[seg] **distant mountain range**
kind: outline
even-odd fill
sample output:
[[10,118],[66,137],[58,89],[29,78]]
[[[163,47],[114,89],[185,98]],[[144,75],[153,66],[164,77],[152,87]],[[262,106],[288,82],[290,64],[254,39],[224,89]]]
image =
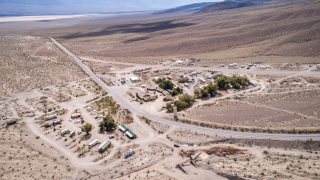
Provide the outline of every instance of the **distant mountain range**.
[[153,14],[165,14],[170,13],[185,12],[196,11],[200,10],[205,7],[211,4],[216,3],[214,2],[205,2],[201,3],[196,3],[187,5],[174,8],[163,10],[158,11]]
[[[209,5],[203,8],[199,11],[196,13],[205,13],[209,12],[225,10],[230,9],[240,8],[250,6],[256,5],[256,3],[247,1],[224,1],[226,2],[217,3]],[[250,0],[252,1],[254,0]]]
[[[112,0],[105,1],[105,0],[38,0],[0,0],[0,16],[23,16],[46,15],[62,15],[85,14],[118,14],[140,12],[154,12],[153,14],[157,15],[166,14],[180,13],[187,12],[194,13],[199,11],[200,13],[205,12],[216,11],[237,8],[255,5],[255,3],[267,2],[273,0],[226,0],[223,2],[210,2],[196,3],[177,7],[169,9],[161,10],[155,12],[149,9],[137,8],[128,8],[124,6],[124,1]],[[132,6],[140,7],[144,7],[145,4],[143,0],[135,0]]]
[[154,12],[154,14],[164,14],[177,13],[188,12],[203,13],[207,12],[223,10],[230,9],[245,7],[255,5],[260,3],[273,1],[275,0],[226,0],[222,2],[210,2],[196,3],[169,9],[162,10]]

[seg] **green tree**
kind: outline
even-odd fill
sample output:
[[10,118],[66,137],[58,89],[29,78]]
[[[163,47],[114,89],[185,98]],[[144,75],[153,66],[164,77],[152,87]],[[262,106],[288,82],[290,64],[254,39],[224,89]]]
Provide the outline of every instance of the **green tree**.
[[166,90],[167,89],[173,89],[174,84],[169,80],[167,80],[164,78],[160,78],[156,80],[155,83],[156,83],[160,86],[159,87]]
[[176,96],[178,93],[179,92],[175,89],[173,90],[172,90],[171,94],[172,96]]
[[92,124],[88,123],[84,125],[82,129],[83,132],[86,132],[86,134],[90,134],[88,133],[91,132],[93,127],[92,128]]
[[103,120],[99,125],[100,129],[100,132],[103,132],[105,129],[105,124]]
[[172,111],[173,108],[171,102],[168,102],[166,105],[166,109],[170,111]]
[[103,122],[105,129],[105,130],[109,131],[112,130],[112,129],[117,127],[117,126],[113,118],[109,115],[108,114],[105,118],[104,116],[102,123],[101,121],[101,125]]
[[199,98],[200,94],[199,90],[195,89],[197,90],[194,90],[194,94],[196,98]]

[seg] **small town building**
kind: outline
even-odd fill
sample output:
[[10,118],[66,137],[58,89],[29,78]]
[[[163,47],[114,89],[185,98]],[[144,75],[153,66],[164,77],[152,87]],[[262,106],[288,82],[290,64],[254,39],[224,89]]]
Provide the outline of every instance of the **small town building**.
[[138,77],[131,77],[130,80],[132,82],[136,82],[140,80]]
[[81,117],[81,114],[79,113],[75,113],[71,115],[71,117],[72,119]]
[[129,129],[123,124],[122,123],[119,127],[120,130],[124,132],[128,131]]
[[9,125],[16,124],[17,122],[17,120],[10,120],[12,121],[7,121],[6,123],[7,127]]
[[160,93],[161,93],[165,90],[159,87],[157,87],[156,90],[157,91]]
[[137,136],[136,135],[133,131],[129,130],[126,132],[126,136],[127,135],[131,138],[136,138]]
[[168,95],[164,97],[163,100],[164,101],[173,101],[173,97],[170,95]]
[[111,141],[105,141],[105,142],[100,145],[102,146],[99,146],[99,152],[103,153],[104,152],[110,147],[111,147]]
[[56,119],[57,117],[56,113],[55,115],[51,115],[45,116],[45,120],[47,121],[48,120]]

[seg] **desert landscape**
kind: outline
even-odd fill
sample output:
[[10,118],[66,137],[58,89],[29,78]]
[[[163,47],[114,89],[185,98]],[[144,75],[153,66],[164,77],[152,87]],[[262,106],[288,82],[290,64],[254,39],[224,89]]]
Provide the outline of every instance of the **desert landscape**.
[[0,68],[1,72],[0,103],[0,140],[2,144],[0,151],[0,179],[73,179],[77,180],[92,179],[171,179],[206,179],[231,180],[254,179],[320,179],[320,67],[319,32],[320,2],[315,0],[274,1],[270,0],[240,1],[199,3],[158,11],[146,11],[116,15],[100,14],[79,14],[55,16],[39,16],[34,20],[32,16],[0,17]]

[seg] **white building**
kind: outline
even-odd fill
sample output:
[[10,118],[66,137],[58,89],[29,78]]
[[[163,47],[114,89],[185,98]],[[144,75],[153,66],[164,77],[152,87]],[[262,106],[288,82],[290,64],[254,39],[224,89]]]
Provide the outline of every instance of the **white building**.
[[136,82],[140,80],[138,77],[131,77],[130,80],[132,82]]

